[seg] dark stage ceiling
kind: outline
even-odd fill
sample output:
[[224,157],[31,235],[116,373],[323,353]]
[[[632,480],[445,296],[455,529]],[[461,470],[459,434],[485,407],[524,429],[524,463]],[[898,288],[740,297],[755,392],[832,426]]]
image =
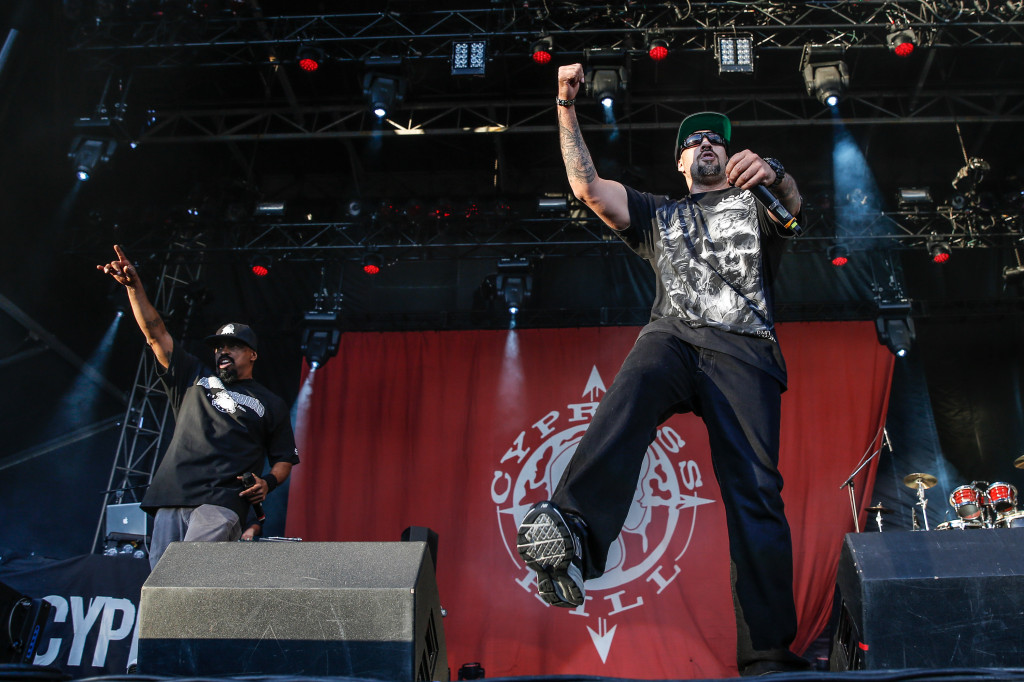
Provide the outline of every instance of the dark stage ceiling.
[[[191,269],[180,290],[196,301],[196,326],[213,326],[224,316],[243,317],[291,339],[318,292],[339,301],[346,329],[466,328],[507,325],[507,315],[487,287],[498,259],[516,256],[532,260],[534,293],[519,322],[525,326],[642,323],[652,290],[649,270],[570,197],[563,210],[538,211],[540,197],[565,198],[568,190],[558,150],[553,101],[557,65],[579,61],[595,67],[614,61],[627,81],[610,119],[591,97],[577,104],[587,140],[601,174],[653,192],[679,194],[683,187],[670,158],[675,129],[687,112],[723,110],[735,121],[734,146],[781,158],[805,195],[804,236],[787,257],[779,295],[780,319],[871,318],[876,300],[910,296],[917,316],[1017,315],[1020,294],[1002,271],[1017,264],[1021,217],[1024,10],[1019,2],[547,2],[540,0],[346,2],[283,0],[66,0],[61,3],[4,3],[2,21],[9,48],[1,72],[4,167],[1,173],[7,243],[5,293],[45,329],[64,337],[86,333],[88,349],[105,327],[93,321],[108,292],[88,269],[121,242],[155,286],[165,265]],[[808,94],[800,68],[807,44],[837,51],[849,69],[849,88],[832,111]],[[381,122],[370,113],[364,90],[368,72],[402,78],[405,96]],[[715,35],[749,36],[754,46],[754,73],[721,73]],[[76,139],[115,145],[108,162],[96,162],[89,182],[76,182],[68,153]],[[483,75],[451,75],[453,42],[482,39],[488,51]],[[892,27],[912,30],[918,46],[909,57],[898,58],[888,46]],[[931,264],[925,249],[933,236],[949,240],[954,256],[944,267]],[[898,188],[928,188],[933,202],[912,208],[896,202]],[[843,271],[832,268],[824,254],[838,238],[855,256]],[[553,60],[543,66],[530,60],[531,46],[543,34],[553,40]],[[296,57],[303,46],[321,50],[322,64],[315,74],[300,70]],[[247,271],[256,254],[273,260],[270,276],[257,282]],[[367,250],[381,254],[385,269],[373,279],[360,270]],[[982,160],[988,171],[951,185],[969,158]],[[656,63],[646,54],[652,40],[666,41],[669,56]],[[257,203],[283,203],[282,216],[254,216]],[[15,325],[6,346],[12,353],[24,346],[25,330]],[[54,266],[35,267],[37,249],[57,258]],[[44,296],[25,296],[24,283]]]

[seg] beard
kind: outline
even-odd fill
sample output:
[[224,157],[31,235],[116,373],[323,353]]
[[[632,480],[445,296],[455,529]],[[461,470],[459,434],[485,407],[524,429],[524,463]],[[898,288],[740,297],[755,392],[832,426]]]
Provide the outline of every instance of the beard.
[[226,384],[234,383],[238,377],[237,370],[233,367],[227,367],[223,368],[218,368],[218,377]]
[[718,161],[704,163],[698,161],[697,168],[697,175],[703,178],[714,178],[722,174],[722,166]]
[[[232,383],[237,380],[238,376],[237,370],[233,363],[225,367],[218,367],[218,376],[224,384]],[[218,366],[221,359],[231,356],[223,356],[218,359]]]

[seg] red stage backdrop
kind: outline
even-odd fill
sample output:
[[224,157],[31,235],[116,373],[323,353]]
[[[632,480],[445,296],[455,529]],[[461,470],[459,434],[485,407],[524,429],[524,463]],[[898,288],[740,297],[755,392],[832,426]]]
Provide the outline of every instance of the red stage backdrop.
[[[735,675],[735,639],[725,522],[703,423],[692,415],[676,416],[663,425],[650,449],[630,516],[601,580],[588,583],[586,604],[571,611],[547,606],[534,595],[534,576],[521,563],[514,549],[516,526],[531,503],[548,498],[599,402],[639,332],[634,327],[546,330],[344,334],[339,353],[305,383],[305,411],[299,419],[302,464],[294,469],[289,498],[287,534],[315,541],[393,541],[409,525],[428,526],[439,534],[438,579],[452,676],[466,662],[481,662],[488,677],[567,674],[643,678],[715,678]],[[800,633],[794,648],[801,652],[827,624],[842,537],[854,528],[847,491],[839,488],[864,455],[879,446],[893,364],[891,354],[877,342],[872,322],[783,324],[777,330],[790,368],[790,389],[783,397],[781,468],[786,480],[784,496],[795,543],[795,580]],[[858,505],[866,507],[875,474],[873,464],[856,478]]]

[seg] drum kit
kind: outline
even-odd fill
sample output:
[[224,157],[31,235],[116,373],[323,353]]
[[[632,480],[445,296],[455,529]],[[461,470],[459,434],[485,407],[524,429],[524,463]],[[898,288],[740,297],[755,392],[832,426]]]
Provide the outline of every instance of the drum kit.
[[[958,518],[938,524],[934,530],[1024,527],[1024,510],[1017,509],[1017,490],[1014,485],[1003,482],[972,481],[972,483],[955,488],[949,497],[949,502]],[[938,483],[936,477],[926,473],[912,473],[903,478],[903,484],[917,491],[918,503],[914,506],[920,506],[925,526],[924,530],[929,530],[926,512],[927,502],[924,492]],[[882,515],[893,512],[879,504],[867,508],[868,512],[874,513],[878,529],[882,531]],[[1014,467],[1024,470],[1024,455],[1015,460]],[[918,530],[915,511],[914,529]]]

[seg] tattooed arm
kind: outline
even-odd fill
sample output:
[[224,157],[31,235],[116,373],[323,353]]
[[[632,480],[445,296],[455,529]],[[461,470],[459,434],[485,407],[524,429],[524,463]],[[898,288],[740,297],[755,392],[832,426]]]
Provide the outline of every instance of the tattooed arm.
[[[569,182],[575,196],[582,201],[613,229],[624,229],[629,226],[629,215],[626,190],[619,182],[599,178],[583,138],[573,106],[557,106],[561,150]],[[558,97],[562,100],[574,100],[584,82],[584,73],[580,63],[560,67],[558,74]]]
[[97,269],[109,274],[126,289],[135,319],[146,338],[147,342],[153,350],[157,361],[166,369],[169,365],[174,343],[159,314],[149,300],[133,265],[127,258],[119,246],[115,244],[114,248],[117,259],[105,265],[97,265]]

